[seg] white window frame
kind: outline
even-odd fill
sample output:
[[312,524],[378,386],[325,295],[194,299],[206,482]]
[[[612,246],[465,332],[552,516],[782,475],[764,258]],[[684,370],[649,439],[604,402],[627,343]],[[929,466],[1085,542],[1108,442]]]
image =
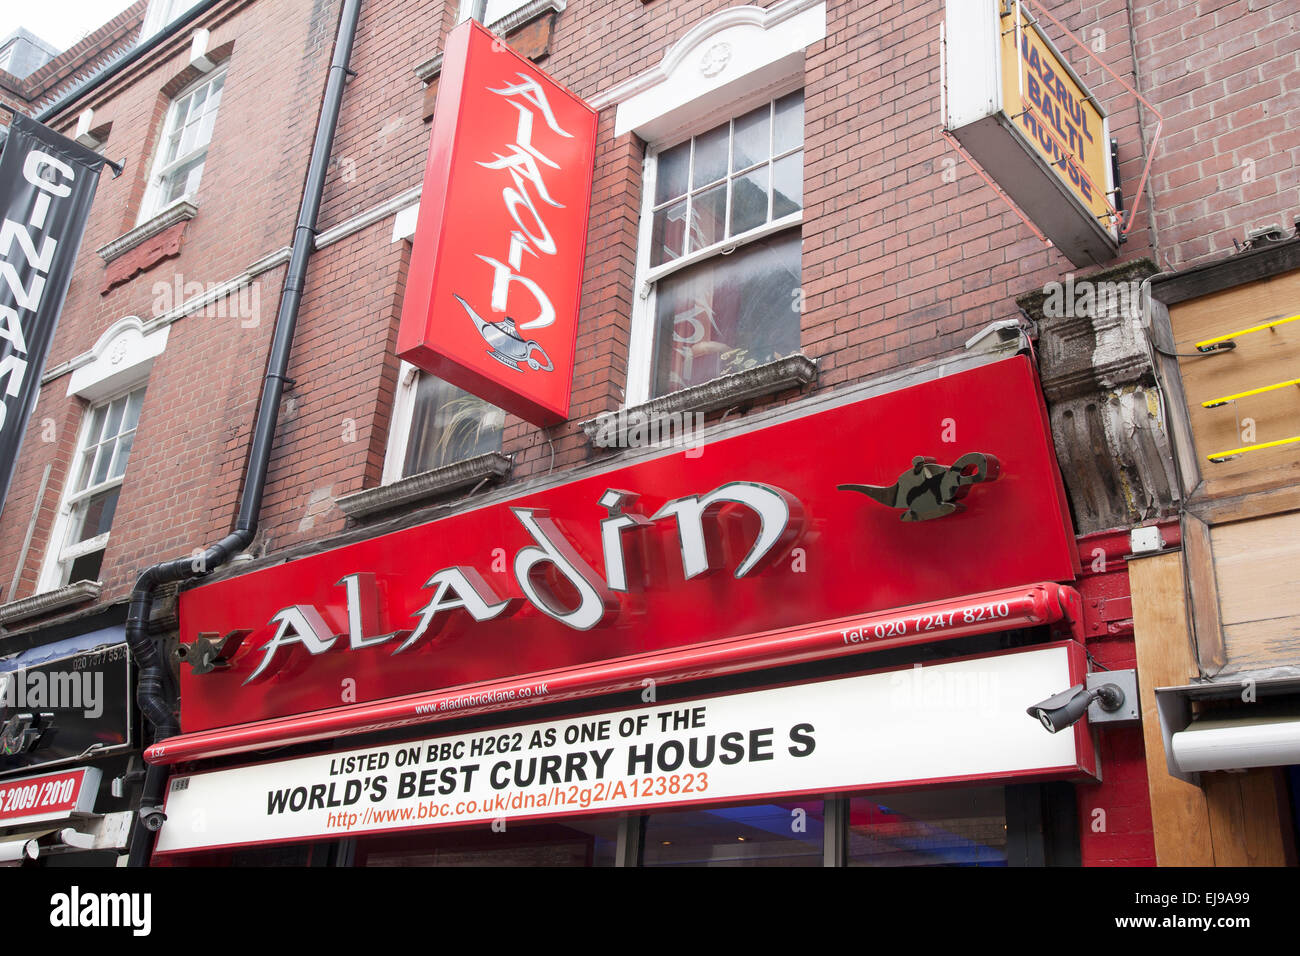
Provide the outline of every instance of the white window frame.
[[391,484],[402,479],[413,416],[416,392],[420,369],[402,360],[391,414],[387,447],[381,480],[384,485]]
[[[86,405],[78,432],[74,459],[55,518],[38,577],[37,594],[63,587],[64,563],[76,558],[64,552],[69,533],[73,508],[82,495],[73,496],[72,490],[80,478],[82,452],[95,408],[147,386],[154,361],[165,351],[169,335],[169,325],[147,332],[145,322],[137,316],[124,316],[107,329],[87,352],[73,359],[74,370],[68,377],[67,397],[84,400]],[[88,543],[78,551],[88,552],[96,549]]]
[[[653,214],[659,154],[710,130],[804,87],[804,79],[801,73],[711,113],[685,130],[647,148],[643,172],[642,202],[638,235],[636,278],[629,339],[629,354],[624,408],[644,403],[651,398],[655,343],[656,296],[658,282],[668,276],[715,256],[726,255],[744,246],[803,225],[803,209],[756,227],[738,236],[726,238],[711,245],[654,267],[650,265]],[[730,171],[730,141],[726,182],[736,175]],[[801,138],[800,151],[806,147]],[[769,157],[768,162],[773,163],[777,157]],[[769,205],[771,201],[771,188],[769,184]]]
[[72,564],[81,556],[101,550],[106,550],[111,531],[72,545],[67,543],[73,523],[73,514],[81,503],[94,496],[123,486],[130,459],[129,453],[122,475],[88,487],[80,491],[74,491],[82,477],[85,465],[84,454],[90,428],[97,409],[147,388],[147,381],[137,381],[130,386],[85,407],[79,427],[73,462],[56,515],[38,582],[38,593],[54,590],[69,584]]
[[197,4],[201,0],[151,0],[145,16],[140,37],[141,42],[161,30],[171,22]]
[[[484,24],[489,26],[502,20],[533,2],[533,0],[507,0],[508,9],[497,15],[494,19],[487,16],[487,12],[492,8],[494,0],[489,0],[485,6]],[[463,22],[471,18],[474,0],[461,0],[457,22]]]
[[[413,420],[420,376],[423,372],[412,364],[402,361],[390,419],[388,439],[381,479],[382,485],[389,485],[410,476],[404,474],[405,463]],[[502,430],[504,434],[504,420]]]
[[[218,79],[223,82],[223,99],[225,90],[224,83],[227,72],[223,66],[205,74],[172,97],[168,107],[156,148],[152,167],[137,223],[143,223],[157,216],[166,209],[182,202],[195,202],[195,196],[187,192],[168,202],[162,202],[161,193],[164,178],[177,169],[192,161],[200,152],[199,148],[178,156],[168,163],[165,159],[168,141],[173,132],[180,103],[206,85],[214,84]],[[207,153],[216,134],[215,124],[219,120],[219,116],[213,120],[213,132],[208,141],[202,144],[203,164],[206,167]]]
[[[805,87],[806,49],[827,37],[826,0],[778,0],[765,9],[744,2],[713,12],[691,25],[666,49],[659,63],[588,98],[596,110],[614,109],[614,136],[633,133],[649,144],[644,169],[641,220],[639,225],[635,295],[633,302],[624,408],[647,402],[652,384],[655,285],[670,273],[709,257],[709,249],[673,262],[671,268],[649,269],[649,258],[655,176],[658,153],[758,106]],[[802,211],[729,240],[715,255],[802,224]]]

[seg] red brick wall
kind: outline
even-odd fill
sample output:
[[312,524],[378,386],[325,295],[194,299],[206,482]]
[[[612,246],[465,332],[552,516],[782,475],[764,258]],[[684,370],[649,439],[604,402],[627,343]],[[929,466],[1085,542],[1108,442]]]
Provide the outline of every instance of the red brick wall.
[[[167,102],[162,90],[187,71],[190,33],[182,33],[51,121],[58,130],[69,132],[83,108],[94,107],[96,124],[113,124],[102,152],[127,164],[119,179],[102,175],[46,370],[87,351],[120,318],[135,314],[146,321],[170,305],[163,290],[193,282],[214,285],[234,277],[258,258],[289,244],[338,17],[338,0],[321,0],[308,9],[293,0],[232,0],[209,14],[210,50],[232,45],[226,86],[202,180],[198,216],[187,224],[182,252],[104,293],[105,264],[95,251],[135,225]],[[236,316],[218,317],[216,308],[172,324],[167,351],[155,361],[103,569],[105,600],[121,600],[147,564],[201,548],[230,529],[284,270],[283,266],[259,276],[261,310],[256,322]],[[67,376],[44,385],[0,522],[0,584],[8,591],[45,464],[53,467],[18,589],[4,601],[33,594],[77,436],[83,402],[67,396]]]
[[1233,239],[1243,240],[1245,228],[1275,223],[1289,230],[1300,217],[1300,127],[1295,114],[1300,105],[1300,5],[1262,0],[1151,0],[1136,3],[1135,22],[1143,89],[1166,121],[1152,179],[1160,248],[1168,264],[1177,270],[1199,261],[1233,253]]

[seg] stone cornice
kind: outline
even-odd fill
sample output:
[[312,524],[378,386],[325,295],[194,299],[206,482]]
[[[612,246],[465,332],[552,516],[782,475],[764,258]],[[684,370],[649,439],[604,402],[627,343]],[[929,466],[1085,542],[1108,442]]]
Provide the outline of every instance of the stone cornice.
[[1150,356],[1150,280],[1158,269],[1149,259],[1141,259],[1077,277],[1073,275],[1017,299],[1017,303],[1038,326],[1040,375],[1061,474],[1070,497],[1076,530],[1082,534],[1127,527],[1177,514],[1179,497],[1162,403]]
[[489,25],[488,28],[502,37],[548,12],[553,11],[557,14],[565,9],[567,0],[532,0],[530,2]]
[[443,52],[439,51],[429,58],[416,65],[413,70],[416,76],[423,82],[427,84],[440,74],[444,56]]
[[[1145,338],[1149,316],[1146,306],[1147,282],[1158,270],[1150,259],[1141,259],[1077,277],[1068,276],[1065,282],[1019,297],[1016,302],[1036,324],[1039,332],[1041,378],[1047,400],[1058,401],[1095,391],[1155,381]],[[1109,300],[1098,291],[1105,287],[1125,292]],[[1076,311],[1074,299],[1087,292],[1084,308]]]
[[647,419],[682,413],[706,413],[809,384],[817,378],[817,361],[800,353],[668,394],[638,405],[607,413],[582,423],[581,428],[594,445],[595,436],[614,425],[621,418],[627,420],[643,417]]
[[97,599],[102,592],[102,583],[97,581],[80,581],[57,589],[0,605],[0,624],[6,624]]
[[188,201],[180,201],[167,206],[155,216],[97,250],[97,252],[106,264],[111,262],[123,254],[178,223],[192,219],[197,215],[198,207]]
[[389,484],[344,495],[335,499],[335,504],[350,518],[362,520],[403,507],[427,503],[485,481],[500,480],[510,473],[513,459],[498,452],[490,452],[423,473],[411,476]]

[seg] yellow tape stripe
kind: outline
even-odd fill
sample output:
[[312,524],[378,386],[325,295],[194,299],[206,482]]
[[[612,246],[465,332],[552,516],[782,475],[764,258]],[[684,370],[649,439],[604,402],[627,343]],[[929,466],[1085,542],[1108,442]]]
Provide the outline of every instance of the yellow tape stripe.
[[1280,446],[1300,442],[1300,436],[1295,436],[1290,438],[1269,442],[1250,445],[1228,451],[1208,455],[1207,458],[1212,461],[1246,452]]
[[1274,327],[1300,319],[1300,314],[1299,314],[1243,329],[1235,332],[1195,343],[1195,347],[1199,349],[1206,346],[1233,339],[1240,336]]
[[1290,386],[1300,385],[1300,378],[1283,382],[1214,399],[1202,403],[1202,407],[1209,408],[1242,398],[1264,393]]

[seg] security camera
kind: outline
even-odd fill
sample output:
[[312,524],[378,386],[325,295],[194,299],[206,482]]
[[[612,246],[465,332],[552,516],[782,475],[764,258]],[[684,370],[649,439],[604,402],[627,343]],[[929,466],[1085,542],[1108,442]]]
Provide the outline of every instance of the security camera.
[[139,818],[146,829],[151,832],[156,832],[160,830],[167,818],[165,814],[160,807],[143,807],[138,810]]
[[1027,709],[1027,713],[1039,721],[1048,732],[1055,733],[1076,723],[1087,711],[1092,702],[1096,700],[1103,711],[1112,712],[1123,706],[1125,699],[1124,691],[1117,684],[1107,683],[1088,690],[1084,684],[1078,684]]

